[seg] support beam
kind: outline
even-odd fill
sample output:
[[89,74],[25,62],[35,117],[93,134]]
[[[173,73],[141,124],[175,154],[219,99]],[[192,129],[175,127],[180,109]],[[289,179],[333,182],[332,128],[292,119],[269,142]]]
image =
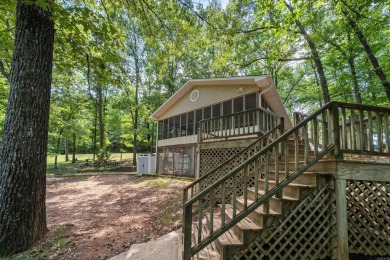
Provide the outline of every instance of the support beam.
[[348,229],[347,212],[346,189],[346,180],[340,179],[337,177],[335,181],[336,203],[336,218],[337,222],[336,226],[337,230],[337,258],[342,260],[349,259],[348,248]]

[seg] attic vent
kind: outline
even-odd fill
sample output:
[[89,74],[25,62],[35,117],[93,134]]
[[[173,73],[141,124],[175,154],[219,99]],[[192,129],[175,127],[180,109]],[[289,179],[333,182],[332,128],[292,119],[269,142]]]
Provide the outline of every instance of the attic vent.
[[190,100],[193,102],[197,101],[199,97],[199,91],[197,90],[193,90],[190,96]]

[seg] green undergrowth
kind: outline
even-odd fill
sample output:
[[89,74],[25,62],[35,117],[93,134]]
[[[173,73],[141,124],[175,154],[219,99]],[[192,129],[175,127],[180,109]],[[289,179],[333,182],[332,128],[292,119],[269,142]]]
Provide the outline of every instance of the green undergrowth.
[[8,260],[15,259],[21,260],[46,259],[56,259],[61,257],[64,257],[65,253],[69,251],[69,249],[73,244],[70,238],[67,237],[65,233],[66,233],[67,225],[52,226],[52,231],[47,234],[51,237],[45,237],[43,242],[42,242],[28,250],[24,252],[7,257],[1,258],[0,259]]

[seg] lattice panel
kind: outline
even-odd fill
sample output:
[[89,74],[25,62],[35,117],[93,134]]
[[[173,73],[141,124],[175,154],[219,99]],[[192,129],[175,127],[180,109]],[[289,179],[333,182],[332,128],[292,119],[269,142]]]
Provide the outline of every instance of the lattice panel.
[[290,211],[290,213],[280,218],[275,217],[271,218],[265,229],[250,243],[238,253],[234,257],[234,259],[252,259],[250,260],[260,259],[323,259],[331,256],[334,234],[333,230],[336,222],[335,217],[335,202],[331,191],[325,183],[315,190]]
[[[205,149],[200,151],[201,154],[200,159],[201,160],[200,165],[201,171],[200,176],[215,168],[228,159],[234,156],[234,159],[228,163],[224,165],[224,167],[214,173],[209,177],[204,180],[200,183],[200,188],[204,189],[213,183],[217,180],[225,175],[238,166],[253,155],[260,150],[260,147],[256,146],[238,155],[237,154],[244,149],[242,148],[216,149]],[[233,177],[227,181],[226,188],[226,201],[231,202],[233,190]],[[243,173],[237,174],[237,183],[239,184],[237,188],[237,196],[243,195],[243,189],[244,185],[243,180]],[[248,186],[253,188],[254,184],[254,166],[252,163],[250,166],[249,173]],[[215,192],[215,196],[216,202],[221,202],[222,191],[218,188]]]
[[174,147],[163,147],[158,149],[158,172],[161,174],[166,174],[182,176],[189,177],[195,177],[196,165],[195,146],[186,146],[180,147],[176,146]]
[[242,148],[226,148],[224,149],[202,149],[200,152],[200,166],[199,173],[200,177],[202,176],[211,170],[215,168],[224,162],[228,159],[235,155],[242,150],[244,149]]
[[350,253],[370,255],[390,255],[390,182],[359,181],[353,181],[351,180],[347,182],[348,221],[349,243],[349,249]]

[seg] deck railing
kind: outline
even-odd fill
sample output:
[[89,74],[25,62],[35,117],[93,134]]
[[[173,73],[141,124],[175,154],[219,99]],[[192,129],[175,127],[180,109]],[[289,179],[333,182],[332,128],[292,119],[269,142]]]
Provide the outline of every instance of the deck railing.
[[266,133],[270,131],[278,125],[280,121],[280,118],[272,112],[263,108],[258,108],[254,109],[232,114],[201,120],[199,124],[198,143],[214,141],[222,141],[231,138],[239,138],[244,136],[253,135],[260,133]]
[[[331,154],[335,158],[339,158],[343,152],[356,153],[365,152],[373,154],[381,154],[389,156],[389,136],[388,117],[390,109],[368,106],[333,102],[326,105],[316,112],[306,118],[284,134],[223,176],[205,189],[193,196],[188,200],[184,200],[183,239],[183,259],[189,259],[256,209],[262,206],[265,213],[269,213],[269,201],[273,196],[280,197],[285,187],[326,155]],[[227,220],[225,216],[227,212],[226,199],[223,195],[227,192],[227,183],[232,183],[232,216]],[[202,220],[207,214],[210,220],[209,228],[210,234],[202,234]],[[238,188],[240,184],[243,188],[242,193],[242,210],[237,207]],[[219,207],[221,214],[221,221],[218,226],[214,221],[215,208]],[[194,219],[198,219],[198,231],[192,240],[192,223]],[[216,193],[219,189],[222,195],[220,205],[216,204]],[[251,171],[255,180],[253,188],[249,182]],[[366,127],[366,133],[360,128],[365,122],[372,123]],[[358,142],[352,143],[358,139],[363,144],[366,137],[368,148]],[[259,193],[259,180],[261,180],[263,193]],[[284,172],[279,169],[280,163],[284,163]],[[375,148],[375,136],[382,136],[376,139],[379,147]],[[354,120],[355,113],[359,113],[359,120]],[[294,169],[290,169],[291,158],[294,163]],[[303,157],[300,153],[299,148],[304,150]],[[270,185],[270,179],[274,179],[273,186]],[[188,189],[185,193],[186,199],[188,195]],[[251,199],[247,198],[250,192]]]

